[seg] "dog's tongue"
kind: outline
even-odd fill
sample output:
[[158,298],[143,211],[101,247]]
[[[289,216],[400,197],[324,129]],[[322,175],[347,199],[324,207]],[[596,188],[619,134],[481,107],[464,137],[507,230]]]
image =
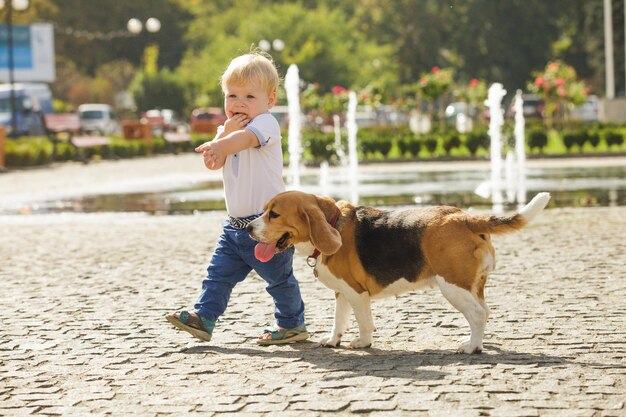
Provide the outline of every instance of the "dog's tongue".
[[258,243],[255,247],[255,257],[262,262],[267,262],[272,259],[275,253],[276,246],[276,242],[272,243]]

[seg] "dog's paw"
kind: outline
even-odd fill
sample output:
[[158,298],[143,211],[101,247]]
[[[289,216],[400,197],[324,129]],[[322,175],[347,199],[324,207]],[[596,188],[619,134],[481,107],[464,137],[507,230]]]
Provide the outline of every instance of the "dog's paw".
[[477,354],[482,352],[483,348],[483,347],[482,343],[481,343],[477,345],[473,345],[470,343],[470,339],[469,337],[462,339],[462,343],[457,350],[457,353],[470,354]]
[[352,349],[367,348],[371,346],[372,342],[371,338],[360,338],[360,337],[352,340],[348,346],[349,349]]
[[321,346],[330,347],[337,347],[340,345],[341,341],[341,335],[330,334],[326,337],[322,338],[319,342]]

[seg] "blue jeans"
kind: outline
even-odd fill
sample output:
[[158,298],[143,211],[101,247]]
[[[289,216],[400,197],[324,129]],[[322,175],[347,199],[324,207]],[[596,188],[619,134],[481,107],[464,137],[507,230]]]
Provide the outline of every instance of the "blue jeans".
[[292,263],[294,248],[290,248],[281,253],[275,255],[269,262],[260,262],[254,255],[254,249],[257,242],[252,239],[244,229],[235,229],[226,220],[223,224],[223,232],[219,238],[207,271],[207,276],[202,283],[202,289],[194,307],[196,312],[206,319],[214,321],[225,312],[232,290],[236,284],[244,280],[253,269],[268,283],[266,290],[272,296],[275,306],[275,316],[277,324],[284,328],[292,328],[304,325],[304,304],[302,300],[298,283],[293,273]]

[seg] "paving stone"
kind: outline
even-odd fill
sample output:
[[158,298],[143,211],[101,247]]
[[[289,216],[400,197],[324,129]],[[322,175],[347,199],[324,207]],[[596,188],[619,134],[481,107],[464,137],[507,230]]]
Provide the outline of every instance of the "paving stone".
[[[377,328],[372,348],[361,350],[319,348],[315,342],[333,326],[334,294],[315,279],[303,258],[295,257],[294,267],[306,305],[307,324],[313,335],[311,343],[259,348],[253,341],[265,326],[273,324],[273,305],[262,280],[254,274],[234,288],[229,307],[211,343],[202,343],[172,328],[162,317],[171,310],[194,305],[224,212],[187,216],[150,216],[127,214],[0,216],[0,259],[7,259],[0,268],[0,310],[16,313],[0,317],[0,416],[60,415],[207,416],[254,416],[309,417],[362,415],[370,417],[424,416],[545,417],[554,416],[625,417],[626,379],[626,249],[626,207],[578,209],[549,209],[519,233],[493,237],[499,267],[491,276],[485,293],[492,312],[487,328],[483,355],[456,355],[457,339],[470,331],[464,319],[436,290],[374,301],[372,310]],[[61,165],[52,177],[47,169],[0,175],[0,196],[20,193],[13,182],[28,190],[33,179],[56,189],[56,184],[97,183],[103,178],[153,171],[130,160],[88,165]],[[175,172],[179,157],[163,157],[159,171]],[[357,336],[354,320],[345,340]]]
[[291,403],[289,407],[292,410],[308,410],[324,412],[335,412],[343,410],[349,407],[350,403],[347,401],[313,401],[309,402],[299,402]]
[[350,406],[350,411],[356,413],[367,413],[377,411],[387,411],[394,410],[397,406],[395,402],[389,401],[351,401]]
[[497,408],[491,411],[489,414],[492,417],[537,417],[541,415],[538,409],[530,408],[503,407],[504,408]]

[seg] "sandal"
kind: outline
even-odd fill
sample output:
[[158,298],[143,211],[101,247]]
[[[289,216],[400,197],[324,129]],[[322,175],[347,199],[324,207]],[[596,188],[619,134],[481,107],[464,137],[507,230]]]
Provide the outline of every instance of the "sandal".
[[264,329],[264,333],[256,340],[257,344],[265,346],[270,345],[287,344],[306,340],[309,336],[305,326],[300,326],[295,328],[287,329],[275,326],[277,327]]
[[180,330],[188,332],[193,336],[203,341],[210,341],[212,337],[212,332],[216,323],[215,321],[211,321],[200,316],[196,313],[191,313],[182,309],[182,311],[176,311],[165,316],[166,320]]

